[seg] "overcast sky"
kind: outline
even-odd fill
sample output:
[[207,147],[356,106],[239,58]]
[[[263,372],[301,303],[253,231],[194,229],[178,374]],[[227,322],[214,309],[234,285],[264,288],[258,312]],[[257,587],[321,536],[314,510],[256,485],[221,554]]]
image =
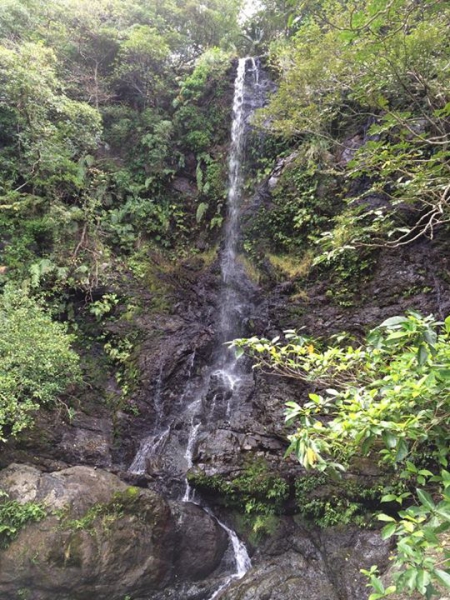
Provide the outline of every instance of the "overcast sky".
[[245,21],[247,18],[251,17],[253,13],[257,11],[260,6],[261,6],[259,0],[245,0],[243,4],[243,7],[241,15],[241,21]]

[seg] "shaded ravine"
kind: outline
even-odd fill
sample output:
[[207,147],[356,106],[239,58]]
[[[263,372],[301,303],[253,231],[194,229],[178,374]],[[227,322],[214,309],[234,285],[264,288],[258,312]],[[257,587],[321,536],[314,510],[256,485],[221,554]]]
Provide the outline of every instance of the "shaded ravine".
[[185,391],[172,408],[164,415],[162,408],[162,388],[164,357],[162,357],[154,401],[156,419],[153,432],[141,441],[139,449],[129,469],[132,474],[141,475],[146,472],[147,466],[161,457],[168,465],[168,477],[177,480],[184,479],[184,485],[179,485],[174,495],[184,502],[191,502],[201,505],[227,534],[229,539],[229,550],[225,555],[233,556],[234,570],[228,568],[218,588],[208,600],[216,600],[231,581],[242,578],[252,565],[244,544],[238,538],[235,532],[219,520],[196,496],[188,481],[188,471],[193,466],[196,446],[199,436],[211,429],[220,421],[230,420],[233,409],[239,405],[241,387],[250,376],[243,371],[234,354],[224,344],[245,332],[245,322],[250,318],[253,309],[252,298],[257,290],[248,278],[238,256],[240,237],[240,222],[242,214],[245,149],[250,117],[254,110],[262,106],[265,98],[265,92],[260,83],[259,61],[252,58],[239,59],[234,87],[233,113],[229,159],[229,181],[226,219],[220,261],[222,283],[219,294],[216,343],[211,364],[203,368],[198,376],[194,371],[195,351],[191,357]]

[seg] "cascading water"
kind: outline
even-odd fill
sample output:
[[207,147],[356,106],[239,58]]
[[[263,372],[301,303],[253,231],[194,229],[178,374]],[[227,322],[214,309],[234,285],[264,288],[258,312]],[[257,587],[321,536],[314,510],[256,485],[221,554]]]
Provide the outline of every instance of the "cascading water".
[[212,595],[208,600],[214,600],[219,597],[220,593],[227,588],[230,582],[237,579],[241,579],[251,567],[251,562],[244,543],[240,541],[236,533],[219,520],[207,509],[205,509],[218,523],[228,535],[230,540],[233,551],[235,562],[236,570],[232,575],[228,576],[224,582],[220,586]]
[[[163,406],[163,369],[161,365],[154,398],[156,424],[151,435],[144,439],[129,470],[137,474],[145,474],[146,465],[151,464],[156,455],[163,461],[169,461],[169,474],[173,477],[174,470],[183,468],[184,480],[184,489],[178,488],[177,496],[184,502],[195,502],[194,493],[187,479],[187,473],[194,464],[196,448],[200,436],[205,435],[214,428],[219,420],[226,424],[231,418],[234,406],[238,405],[244,380],[250,376],[242,371],[233,353],[223,344],[245,333],[243,326],[252,313],[252,297],[254,290],[239,259],[240,222],[242,214],[242,202],[244,175],[243,168],[247,133],[249,129],[248,120],[253,111],[263,105],[266,91],[260,82],[259,60],[251,58],[239,59],[234,91],[232,128],[229,167],[228,211],[225,226],[225,234],[221,254],[221,265],[222,285],[219,299],[220,307],[218,318],[217,351],[211,365],[204,368],[200,374],[194,372],[195,353],[191,355],[186,372],[187,383],[183,393],[164,415]],[[231,581],[243,577],[252,564],[245,547],[234,531],[215,517],[207,507],[203,507],[229,536],[229,558],[233,558],[234,570],[225,578],[209,600],[216,600]]]
[[[247,124],[247,120],[255,106],[248,110],[246,92],[247,65],[250,64],[250,74],[252,78],[253,88],[259,86],[259,68],[256,60],[252,58],[239,59],[234,91],[232,133],[229,162],[228,212],[225,230],[225,240],[221,258],[221,267],[223,286],[220,315],[220,320],[222,343],[231,340],[241,334],[242,319],[248,317],[244,291],[248,289],[249,283],[242,266],[238,261],[238,247],[240,235],[239,224],[242,208],[243,176],[243,167]],[[231,399],[238,394],[241,380],[237,361],[231,352],[223,350],[219,359],[219,368],[213,373],[220,378],[224,386],[228,391],[227,397],[226,416],[229,417],[231,412]],[[244,544],[240,541],[235,532],[218,520],[219,524],[228,534],[233,549],[236,571],[227,577],[225,581],[208,600],[215,600],[233,579],[241,579],[251,567],[251,562]]]

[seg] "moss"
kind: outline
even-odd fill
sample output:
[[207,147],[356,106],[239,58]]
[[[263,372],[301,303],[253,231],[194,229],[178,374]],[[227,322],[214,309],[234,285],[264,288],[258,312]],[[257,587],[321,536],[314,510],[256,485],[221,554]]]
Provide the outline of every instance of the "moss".
[[270,515],[282,513],[284,505],[289,495],[289,486],[286,480],[270,470],[264,460],[250,461],[238,476],[231,479],[226,479],[219,475],[209,476],[200,471],[195,471],[188,474],[189,481],[193,486],[210,494],[218,495],[226,506],[228,506],[248,515]]
[[265,255],[269,249],[278,255],[299,253],[303,254],[309,249],[315,249],[315,243],[321,232],[328,229],[337,209],[341,207],[342,202],[338,198],[338,190],[335,178],[322,173],[317,169],[307,171],[303,156],[286,165],[272,193],[272,204],[262,206],[244,231],[246,248],[251,254],[261,252]]
[[266,537],[274,535],[281,521],[280,516],[271,514],[265,515],[258,515],[236,514],[234,520],[234,526],[238,534],[249,542],[252,546],[257,547]]
[[112,497],[110,501],[106,503],[98,503],[93,505],[80,517],[73,519],[68,511],[64,510],[55,514],[59,519],[62,528],[74,531],[86,531],[92,534],[99,524],[104,530],[108,530],[112,523],[121,518],[127,514],[140,514],[139,503],[141,489],[134,486],[129,486],[124,491],[116,492]]
[[259,284],[261,280],[261,272],[251,259],[246,255],[240,254],[236,260],[242,265],[249,280],[257,284]]
[[283,279],[298,279],[307,277],[312,267],[313,255],[311,251],[307,250],[300,255],[282,254],[267,254],[267,258],[274,269],[281,275]]
[[300,517],[320,527],[326,527],[344,524],[354,523],[360,526],[371,526],[373,522],[373,513],[376,507],[380,505],[381,499],[385,492],[385,487],[382,481],[371,485],[367,485],[361,481],[346,479],[334,480],[324,474],[310,474],[296,480],[295,485],[295,494],[296,504]]
[[47,512],[42,504],[33,502],[21,503],[15,500],[9,500],[7,495],[0,490],[0,498],[3,498],[0,503],[0,548],[7,548],[11,542],[15,539],[22,529],[32,522],[39,522],[47,516]]

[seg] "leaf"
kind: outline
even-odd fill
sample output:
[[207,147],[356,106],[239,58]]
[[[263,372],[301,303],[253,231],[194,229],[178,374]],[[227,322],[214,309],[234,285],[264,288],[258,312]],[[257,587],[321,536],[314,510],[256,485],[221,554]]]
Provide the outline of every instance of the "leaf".
[[235,348],[235,355],[236,359],[240,358],[244,353],[244,349],[242,347],[239,347]]
[[385,431],[383,434],[383,440],[386,446],[390,449],[392,449],[396,447],[398,442],[398,438],[393,433],[389,431]]
[[417,588],[422,595],[426,594],[426,590],[431,581],[431,580],[430,576],[428,572],[422,569],[418,571],[417,582]]
[[416,587],[418,572],[415,568],[411,568],[406,571],[405,572],[402,579],[403,579],[404,585],[409,588],[412,592]]
[[196,214],[196,218],[197,224],[201,222],[207,210],[209,205],[205,202],[201,202],[198,206],[197,209]]
[[450,334],[450,314],[445,320],[444,322],[445,326],[446,332]]
[[423,366],[426,362],[428,358],[429,354],[428,347],[424,344],[420,344],[419,349],[418,347],[417,359],[420,366]]
[[371,585],[372,585],[376,592],[377,592],[382,595],[384,595],[385,591],[384,586],[380,578],[376,577],[377,576],[372,576],[370,580]]
[[439,544],[439,539],[434,531],[432,530],[428,527],[424,527],[423,530],[425,540],[431,544],[438,546]]
[[425,477],[432,477],[433,475],[433,473],[426,469],[421,469],[420,471],[419,469],[419,474]]
[[397,496],[396,496],[392,494],[386,494],[388,495],[384,495],[381,499],[381,502],[389,502],[396,501],[398,500]]
[[435,510],[437,515],[448,521],[450,521],[450,510],[449,510],[446,508],[440,508],[440,504]]
[[450,589],[450,574],[447,572],[440,569],[435,569],[434,572],[435,577],[437,578],[439,582],[447,588]]
[[408,455],[409,451],[408,447],[406,443],[403,439],[400,439],[397,446],[397,451],[395,459],[397,463],[398,462],[401,461]]
[[316,463],[318,458],[317,454],[312,448],[308,448],[306,452],[306,462],[305,466],[309,466],[308,465],[312,466]]
[[319,404],[322,400],[322,399],[319,395],[311,393],[310,395],[309,393],[309,397],[314,403]]
[[385,595],[390,595],[396,592],[397,590],[396,586],[392,585],[385,589]]
[[440,379],[446,381],[446,380],[450,380],[450,369],[440,369],[436,370],[436,376]]
[[378,520],[386,522],[392,522],[396,523],[396,520],[392,517],[382,513],[377,516]]
[[409,321],[409,319],[405,317],[399,316],[395,316],[390,318],[389,318],[382,323],[379,327],[384,327],[389,328],[394,327],[403,323],[405,323]]
[[434,510],[436,507],[433,501],[431,496],[426,491],[419,489],[417,489],[417,494],[420,501],[423,505],[432,510]]
[[385,540],[391,537],[396,531],[397,527],[396,523],[390,523],[382,529],[381,536],[383,540]]

